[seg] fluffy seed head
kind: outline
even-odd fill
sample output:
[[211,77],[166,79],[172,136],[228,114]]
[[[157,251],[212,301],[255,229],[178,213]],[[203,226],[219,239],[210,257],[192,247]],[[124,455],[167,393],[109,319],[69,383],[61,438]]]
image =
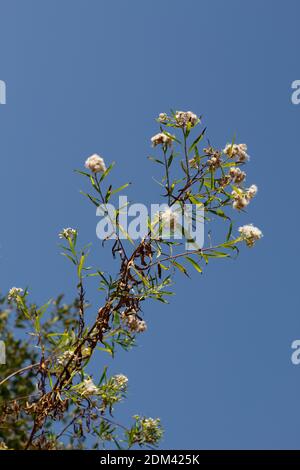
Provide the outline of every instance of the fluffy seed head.
[[98,154],[94,154],[87,158],[87,159],[85,163],[85,167],[94,173],[103,172],[107,171],[106,170],[106,166],[104,161],[102,157],[101,158]]
[[245,225],[239,228],[239,232],[242,238],[246,242],[247,246],[252,247],[255,243],[257,240],[261,239],[263,235],[260,229],[254,226],[252,225],[254,224],[248,224],[250,225]]
[[164,133],[158,133],[151,138],[152,146],[154,147],[160,144],[167,146],[171,146],[173,141],[172,137],[171,136]]

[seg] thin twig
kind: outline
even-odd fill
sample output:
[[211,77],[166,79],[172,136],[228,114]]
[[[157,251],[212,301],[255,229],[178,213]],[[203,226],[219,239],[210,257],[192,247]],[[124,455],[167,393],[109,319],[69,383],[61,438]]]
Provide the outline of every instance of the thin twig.
[[37,363],[29,365],[25,367],[14,372],[8,376],[0,382],[0,386],[4,384],[7,381],[13,377],[22,373],[28,370],[38,367],[40,364],[40,362],[37,362]]

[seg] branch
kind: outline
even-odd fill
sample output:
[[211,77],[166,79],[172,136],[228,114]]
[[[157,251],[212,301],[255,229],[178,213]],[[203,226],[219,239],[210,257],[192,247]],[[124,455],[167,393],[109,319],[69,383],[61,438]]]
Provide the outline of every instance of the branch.
[[0,382],[0,386],[4,384],[7,381],[13,377],[26,371],[37,367],[40,365],[40,362],[37,362],[37,363],[29,365],[14,372],[8,376]]

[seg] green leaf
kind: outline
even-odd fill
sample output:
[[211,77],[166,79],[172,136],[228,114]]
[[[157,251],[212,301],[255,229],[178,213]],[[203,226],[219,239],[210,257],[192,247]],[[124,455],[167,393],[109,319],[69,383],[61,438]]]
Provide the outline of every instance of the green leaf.
[[171,165],[174,157],[174,154],[172,153],[169,158],[167,164],[167,165],[169,169]]
[[82,175],[87,177],[90,178],[91,174],[88,173],[83,171],[78,170],[74,170],[74,172],[75,172]]
[[233,223],[231,221],[230,224],[228,232],[226,238],[227,241],[229,241],[231,236],[233,227]]
[[155,162],[160,164],[163,165],[165,164],[160,160],[150,156],[149,155],[148,159]]
[[111,195],[115,194],[119,192],[129,186],[132,183],[127,183],[118,188],[112,191],[111,190]]
[[100,204],[100,201],[96,198],[82,191],[80,191],[80,193],[89,198],[91,202],[97,206],[97,208]]
[[200,273],[202,273],[202,269],[201,268],[197,263],[195,260],[190,257],[186,256],[185,259],[189,261],[196,270]]
[[51,305],[52,301],[53,300],[49,300],[47,303],[42,306],[37,310],[37,314],[38,314],[41,319],[45,313],[50,305]]
[[109,200],[111,196],[111,192],[112,186],[110,185],[105,196],[105,202],[107,203]]
[[183,162],[184,161],[180,161],[180,163],[181,167],[186,175],[188,175],[187,169]]
[[109,344],[108,347],[105,348],[101,347],[97,347],[97,350],[104,352],[106,352],[112,356],[113,356],[113,350]]
[[164,270],[168,270],[169,268],[161,263],[159,263],[161,268]]
[[212,169],[210,173],[211,173],[211,189],[213,190],[215,185],[214,184],[214,172]]
[[190,276],[188,274],[186,268],[179,263],[174,260],[172,260],[172,264],[176,267],[183,273],[188,277]]
[[99,190],[96,184],[94,177],[91,175],[90,176],[90,181],[95,190],[99,193]]
[[208,212],[212,213],[216,215],[225,219],[226,219],[230,218],[224,213],[224,211],[218,208],[219,209],[212,210],[214,209],[208,209]]
[[193,204],[197,205],[202,204],[203,204],[201,200],[200,202],[198,199],[197,200],[195,196],[191,195],[189,195],[189,199],[192,203]]
[[103,372],[98,384],[99,387],[103,382],[104,380],[106,381],[107,376],[107,372],[108,366],[105,366],[103,370]]
[[83,253],[80,258],[80,259],[77,270],[78,276],[80,279],[81,277],[82,270],[84,263],[85,259],[85,255]]
[[227,253],[216,251],[215,250],[212,252],[207,254],[207,256],[212,257],[220,258],[229,257],[229,254]]
[[112,162],[112,163],[106,170],[102,175],[99,181],[100,182],[102,182],[108,175],[114,166],[115,164],[115,162]]
[[163,133],[173,140],[174,141],[178,143],[178,144],[182,144],[180,143],[182,142],[173,135],[164,130],[163,129]]
[[75,265],[76,265],[76,262],[73,257],[72,257],[66,253],[60,253],[67,258]]
[[134,245],[134,242],[130,237],[128,233],[123,227],[122,225],[118,223],[118,227],[122,233],[131,244]]
[[238,238],[231,240],[229,240],[224,243],[218,246],[226,248],[231,247],[237,243],[241,241],[241,237],[238,237]]
[[203,138],[206,130],[206,128],[204,128],[200,135],[196,138],[190,147],[188,151],[189,154],[197,145]]
[[40,318],[37,314],[35,317],[34,324],[35,331],[38,333],[40,332]]

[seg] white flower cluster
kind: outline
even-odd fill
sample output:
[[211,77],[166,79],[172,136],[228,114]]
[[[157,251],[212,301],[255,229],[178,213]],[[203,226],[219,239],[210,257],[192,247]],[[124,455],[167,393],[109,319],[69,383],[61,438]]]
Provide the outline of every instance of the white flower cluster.
[[252,225],[254,224],[248,224],[250,225],[245,225],[239,228],[239,232],[243,240],[245,240],[246,244],[250,247],[252,247],[256,241],[260,239],[263,235],[260,229],[254,226]]
[[195,126],[199,121],[199,120],[198,116],[194,113],[190,111],[176,111],[175,118],[176,124],[180,127],[186,127],[189,123],[191,127]]
[[167,114],[165,113],[160,113],[158,119],[159,122],[163,123],[167,121],[168,121],[169,118]]
[[236,157],[239,162],[244,162],[248,160],[249,160],[249,156],[247,153],[247,145],[245,144],[227,144],[223,151],[229,158],[234,158]]
[[158,133],[151,138],[152,146],[154,147],[160,144],[167,146],[171,146],[173,141],[173,137],[165,133]]
[[111,377],[106,383],[102,384],[99,390],[99,394],[102,401],[101,410],[104,411],[108,406],[111,411],[114,404],[121,401],[127,389],[128,379],[125,375],[121,374],[116,375]]
[[134,332],[139,333],[146,331],[147,327],[147,325],[145,321],[139,319],[136,315],[134,311],[133,313],[127,314],[123,314],[122,319],[123,317],[123,320],[127,325],[130,330],[130,331]]
[[85,167],[94,173],[103,172],[107,171],[106,170],[106,166],[104,161],[102,157],[101,158],[98,154],[94,154],[87,158],[87,159],[85,163]]
[[[62,355],[58,357],[56,361],[59,366],[66,366],[74,354],[74,351],[72,350],[66,350]],[[91,349],[88,347],[83,347],[81,351],[81,356],[83,359],[89,357],[91,353]],[[73,361],[75,361],[79,358],[78,357],[77,355],[73,357]]]
[[18,300],[18,297],[22,295],[24,292],[22,288],[14,287],[13,287],[9,290],[7,298],[9,302],[11,302],[15,300]]
[[154,419],[152,418],[143,418],[137,415],[133,417],[136,421],[139,428],[139,442],[142,443],[154,444],[158,442],[161,438],[163,434],[163,431],[161,427],[161,423],[159,418]]
[[60,239],[69,239],[73,240],[77,233],[77,230],[70,227],[66,228],[64,228],[58,235]]
[[118,391],[122,391],[126,390],[128,382],[128,378],[124,375],[122,374],[118,374],[114,376],[113,375],[112,379],[118,390]]
[[240,168],[236,167],[231,167],[229,171],[229,176],[230,174],[231,179],[234,183],[238,184],[242,183],[245,179],[246,177],[246,173],[241,170]]
[[96,386],[91,378],[87,379],[84,379],[84,380],[81,385],[81,394],[85,396],[94,395],[98,394],[99,392],[99,388]]
[[193,158],[189,160],[189,166],[192,168],[197,169],[199,165],[199,158],[195,157],[193,157]]
[[239,210],[243,209],[249,204],[251,200],[256,194],[258,190],[257,186],[255,185],[251,185],[249,189],[247,191],[237,190],[233,190],[231,194],[232,194],[234,200],[233,204],[233,208]]
[[62,355],[57,358],[57,364],[60,366],[65,366],[71,358],[73,354],[73,351],[71,350],[66,350]]

